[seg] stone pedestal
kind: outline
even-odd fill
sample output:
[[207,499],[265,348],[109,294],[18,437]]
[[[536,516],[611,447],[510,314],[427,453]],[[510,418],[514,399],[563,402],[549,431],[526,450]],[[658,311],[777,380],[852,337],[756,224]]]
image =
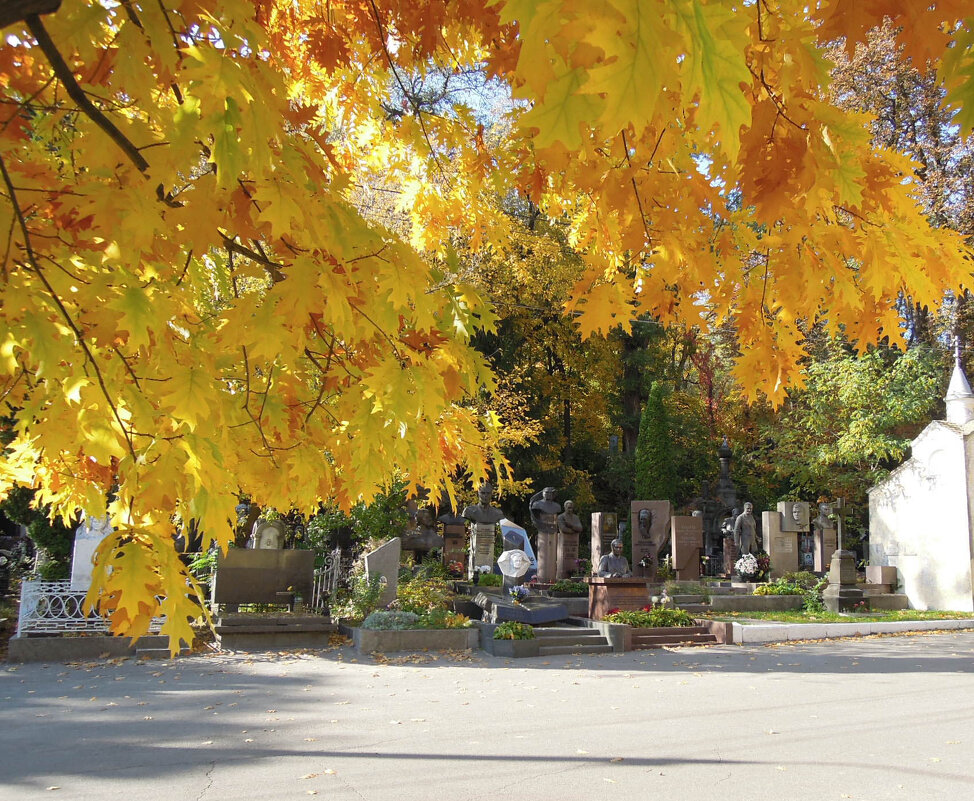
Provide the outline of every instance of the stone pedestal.
[[738,557],[738,551],[734,541],[733,537],[723,537],[723,571],[725,575],[730,576],[734,574],[734,566]]
[[538,577],[541,582],[552,583],[555,579],[557,571],[557,532],[539,532],[537,536],[538,550]]
[[897,568],[888,566],[870,565],[866,567],[866,578],[867,584],[886,585],[893,587],[897,585]]
[[856,556],[854,552],[843,550],[834,552],[831,557],[831,564],[829,574],[829,584],[823,593],[823,602],[830,611],[838,613],[851,611],[856,603],[862,601],[864,593],[857,585]]
[[494,554],[496,531],[496,523],[470,523],[470,535],[471,539],[468,568],[468,574],[471,579],[476,569],[486,567],[488,571],[492,570],[495,561]]
[[571,533],[559,532],[558,536],[557,553],[557,579],[567,578],[574,574],[576,569],[579,551],[579,545],[580,535]]
[[834,528],[821,529],[817,527],[813,529],[813,546],[814,568],[815,572],[823,573],[829,569],[829,565],[830,559],[837,548],[837,530]]
[[782,530],[782,525],[785,521],[781,513],[777,511],[767,511],[762,514],[762,527],[764,534],[766,550],[770,558],[771,566],[770,578],[779,578],[787,572],[795,572],[799,570],[799,553],[798,548],[799,532]]
[[467,560],[466,537],[466,526],[462,524],[444,524],[443,529],[443,536],[444,540],[443,551],[443,561],[444,565],[448,565],[452,562],[458,562],[463,566]]
[[676,572],[677,579],[681,581],[694,581],[700,578],[700,551],[703,546],[703,517],[675,516],[671,519],[671,545],[673,566]]
[[612,608],[626,611],[638,610],[651,604],[646,580],[639,578],[613,578],[592,577],[585,579],[589,586],[589,618],[600,621]]

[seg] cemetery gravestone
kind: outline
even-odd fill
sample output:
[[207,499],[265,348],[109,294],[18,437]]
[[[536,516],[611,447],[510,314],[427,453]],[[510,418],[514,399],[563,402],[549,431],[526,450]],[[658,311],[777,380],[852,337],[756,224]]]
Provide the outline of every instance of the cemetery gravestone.
[[829,583],[823,593],[823,602],[828,609],[833,612],[848,612],[853,610],[856,604],[863,600],[863,591],[858,587],[855,554],[850,551],[843,550],[834,552],[831,558],[831,564],[829,574]]
[[672,516],[671,521],[671,545],[673,566],[676,572],[678,581],[692,581],[700,578],[700,552],[703,545],[703,516]]
[[670,501],[632,501],[631,506],[632,556],[632,567],[634,576],[655,579],[658,566],[659,551],[670,538],[670,526],[671,508]]
[[454,563],[462,565],[466,564],[466,525],[464,519],[449,513],[442,515],[437,519],[442,523],[443,541],[443,562],[445,566]]
[[779,502],[779,511],[765,511],[762,515],[762,522],[767,552],[769,556],[771,565],[771,578],[780,578],[784,573],[797,571],[799,567],[798,532],[794,530],[783,530],[785,516],[780,510],[787,504]]
[[385,579],[385,585],[378,602],[380,608],[386,607],[396,599],[397,593],[397,583],[401,549],[401,539],[395,536],[388,542],[384,544],[364,557],[366,577],[371,580],[372,576],[379,575]]
[[226,554],[218,553],[215,573],[211,589],[211,600],[214,605],[234,607],[240,604],[255,603],[275,604],[280,602],[279,594],[288,592],[289,588],[295,594],[310,600],[313,590],[314,552],[305,550],[247,549],[231,548]]

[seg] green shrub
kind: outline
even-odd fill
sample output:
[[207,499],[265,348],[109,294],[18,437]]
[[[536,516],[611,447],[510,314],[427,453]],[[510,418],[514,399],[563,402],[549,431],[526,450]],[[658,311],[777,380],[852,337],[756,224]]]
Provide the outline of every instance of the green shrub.
[[371,630],[406,630],[415,628],[420,616],[415,613],[395,610],[381,610],[370,613],[361,624],[361,628]]
[[804,595],[806,591],[804,587],[788,581],[784,578],[780,578],[766,584],[758,586],[754,590],[753,594],[757,596],[790,595]]
[[825,606],[822,597],[822,593],[828,585],[828,578],[821,578],[815,585],[804,592],[804,603],[803,607],[804,611],[811,613],[825,612]]
[[449,580],[450,576],[442,560],[441,551],[437,549],[426,555],[415,569],[415,576],[419,578]]
[[384,584],[382,577],[374,574],[370,579],[366,577],[363,563],[359,563],[354,567],[349,579],[349,586],[338,590],[330,606],[332,617],[353,622],[361,621],[378,607]]
[[421,628],[434,629],[445,629],[468,628],[473,625],[469,618],[460,613],[442,609],[435,609],[420,617],[417,625]]
[[697,625],[693,617],[686,610],[657,607],[650,609],[611,612],[603,617],[604,622],[621,623],[639,628],[674,627],[687,627]]
[[535,638],[533,627],[529,624],[515,621],[506,621],[497,626],[493,635],[493,639],[502,640],[502,639],[513,640],[527,640]]
[[446,582],[439,578],[417,578],[398,584],[397,590],[396,607],[401,610],[421,614],[437,609],[447,609],[451,593]]
[[702,595],[709,603],[710,595],[710,588],[706,587],[699,583],[689,582],[684,582],[671,580],[666,582],[665,587],[668,595]]
[[819,581],[819,577],[809,571],[798,571],[796,572],[786,572],[782,577],[782,579],[793,584],[801,587],[805,589],[812,589]]
[[479,576],[478,586],[491,587],[498,587],[503,585],[503,576],[496,574],[486,573]]
[[588,586],[586,583],[573,581],[566,579],[560,579],[553,584],[550,589],[552,592],[571,593],[580,596],[588,596]]

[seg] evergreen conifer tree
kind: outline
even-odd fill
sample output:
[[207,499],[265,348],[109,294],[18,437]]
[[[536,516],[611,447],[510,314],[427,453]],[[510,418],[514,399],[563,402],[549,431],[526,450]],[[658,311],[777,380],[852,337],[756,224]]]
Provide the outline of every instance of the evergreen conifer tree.
[[648,399],[641,418],[636,451],[636,497],[642,500],[674,500],[676,488],[676,474],[673,455],[672,434],[664,399],[664,386],[659,382],[653,382]]

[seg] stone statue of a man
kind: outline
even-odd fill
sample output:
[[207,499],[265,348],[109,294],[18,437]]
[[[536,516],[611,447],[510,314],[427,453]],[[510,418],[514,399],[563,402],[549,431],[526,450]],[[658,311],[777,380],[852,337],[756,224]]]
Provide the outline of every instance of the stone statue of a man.
[[597,571],[597,576],[608,578],[619,578],[631,576],[631,570],[627,559],[623,554],[623,542],[618,539],[612,541],[611,546],[611,553],[604,555],[600,560]]
[[561,534],[570,534],[579,535],[582,533],[583,527],[581,520],[574,511],[574,503],[570,500],[566,500],[562,514],[558,515],[556,519],[558,530]]
[[735,544],[740,555],[756,552],[756,523],[753,513],[753,503],[747,502],[743,506],[744,511],[735,519],[733,530]]
[[478,491],[478,503],[465,507],[461,516],[472,523],[485,524],[494,524],[504,518],[504,512],[499,509],[490,505],[493,488],[489,483],[483,482]]
[[562,507],[554,499],[555,487],[547,487],[532,497],[529,507],[532,521],[540,534],[555,534],[558,530],[557,519]]

